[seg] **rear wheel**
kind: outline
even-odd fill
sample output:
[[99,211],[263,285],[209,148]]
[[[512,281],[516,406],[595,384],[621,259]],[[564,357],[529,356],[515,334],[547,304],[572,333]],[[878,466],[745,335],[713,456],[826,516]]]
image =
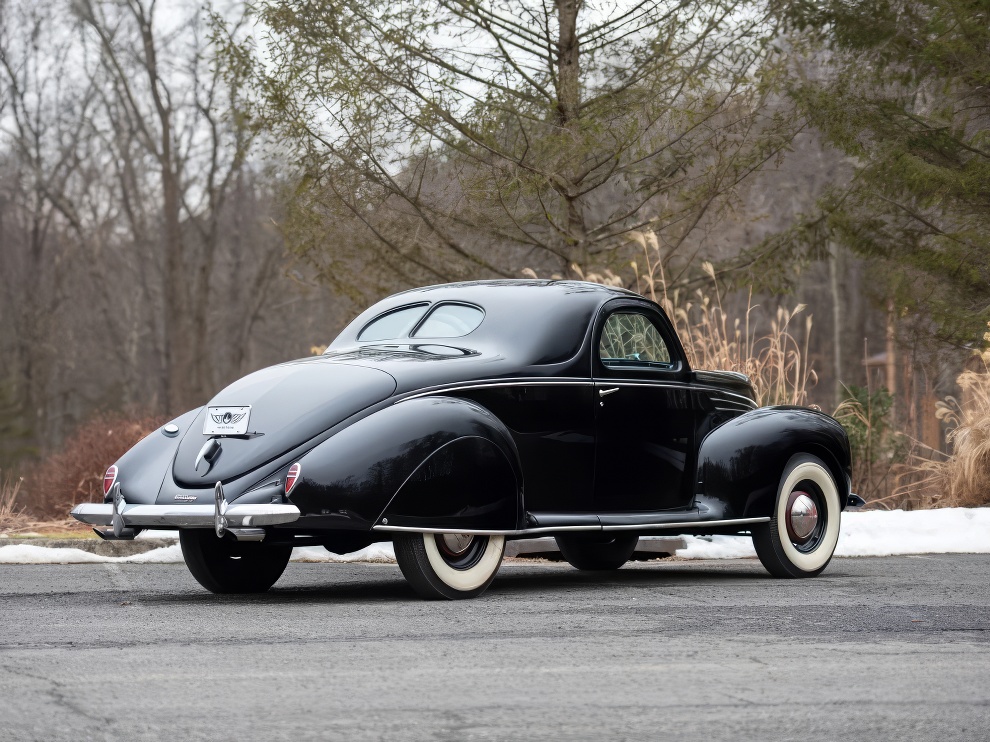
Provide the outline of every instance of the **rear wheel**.
[[281,576],[289,560],[292,550],[292,545],[267,545],[262,542],[239,542],[231,538],[218,538],[212,529],[180,529],[180,544],[184,560],[193,577],[204,587],[214,593],[257,593],[267,591]]
[[400,533],[394,537],[394,548],[397,562],[405,578],[420,596],[429,599],[459,599],[476,597],[485,591],[493,580],[502,560],[505,542],[504,536],[460,534]]
[[574,567],[581,570],[614,570],[620,568],[633,556],[639,539],[638,535],[624,533],[615,535],[609,534],[575,534],[557,535],[555,539],[564,559]]
[[831,473],[821,460],[813,456],[803,454],[792,457],[783,473],[773,514],[769,523],[757,526],[753,531],[753,542],[758,555],[765,568],[774,576],[786,578],[811,577],[821,574],[831,559],[838,540],[841,510],[838,488]]

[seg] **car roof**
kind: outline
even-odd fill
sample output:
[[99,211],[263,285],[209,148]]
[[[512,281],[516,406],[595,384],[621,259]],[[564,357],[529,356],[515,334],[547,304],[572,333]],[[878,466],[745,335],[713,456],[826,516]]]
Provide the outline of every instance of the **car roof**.
[[485,311],[485,319],[477,329],[462,339],[451,338],[448,342],[454,345],[509,352],[523,364],[545,362],[556,354],[550,348],[575,348],[576,335],[583,336],[597,310],[607,301],[621,297],[647,301],[641,296],[623,288],[580,281],[518,279],[474,281],[435,285],[403,291],[381,300],[360,314],[341,332],[330,346],[334,349],[366,344],[358,340],[359,333],[375,318],[404,306],[425,303],[433,305],[446,302],[473,303]]
[[385,300],[422,294],[440,294],[453,291],[463,296],[466,292],[475,292],[490,295],[488,290],[496,289],[501,293],[515,292],[521,294],[533,295],[533,290],[538,289],[542,295],[559,297],[585,295],[601,295],[605,294],[643,298],[638,294],[625,288],[584,281],[544,279],[491,279],[440,284],[412,289],[395,294]]

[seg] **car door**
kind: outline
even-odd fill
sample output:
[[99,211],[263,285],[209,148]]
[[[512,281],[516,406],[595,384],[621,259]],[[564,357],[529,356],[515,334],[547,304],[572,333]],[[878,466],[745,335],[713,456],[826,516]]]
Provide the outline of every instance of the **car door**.
[[596,325],[592,358],[596,417],[595,507],[599,513],[640,512],[683,509],[693,500],[696,414],[694,394],[688,382],[688,368],[680,345],[673,330],[660,313],[647,304],[630,300],[617,300],[604,307]]

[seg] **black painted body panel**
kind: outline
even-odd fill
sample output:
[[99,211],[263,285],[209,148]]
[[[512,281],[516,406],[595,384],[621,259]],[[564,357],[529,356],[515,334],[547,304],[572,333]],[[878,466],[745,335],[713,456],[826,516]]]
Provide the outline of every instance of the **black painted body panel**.
[[[459,513],[478,523],[477,511],[489,513],[492,521],[500,523],[487,528],[515,529],[518,525],[522,478],[512,437],[497,417],[471,401],[436,395],[403,401],[348,426],[301,458],[302,478],[290,498],[305,514],[322,516],[324,527],[345,528],[369,528],[383,517],[391,516],[393,525],[401,525],[400,519],[421,515],[453,519]],[[423,474],[433,474],[439,485],[435,492],[421,486]],[[462,462],[453,453],[472,465],[468,471],[451,471]]]
[[227,436],[221,439],[221,452],[214,465],[208,469],[204,461],[197,472],[194,462],[208,436],[202,435],[207,407],[202,410],[180,445],[173,466],[173,474],[177,485],[194,487],[219,480],[224,481],[238,477],[304,443],[354,414],[391,396],[396,387],[395,379],[382,370],[329,361],[322,356],[263,369],[234,382],[211,400],[207,406],[231,406],[250,405],[249,432],[259,434],[242,437]]
[[[642,527],[644,534],[656,525],[703,522],[769,516],[784,465],[795,452],[815,453],[832,468],[843,494],[849,494],[849,448],[843,429],[828,416],[803,408],[755,408],[751,386],[742,375],[690,370],[673,328],[659,306],[625,290],[577,282],[497,281],[429,287],[389,297],[355,318],[322,355],[261,370],[225,388],[209,405],[252,406],[248,437],[220,437],[221,453],[208,472],[194,469],[195,458],[208,438],[202,433],[206,407],[176,418],[181,433],[170,439],[157,430],[120,459],[120,480],[128,503],[212,502],[214,482],[222,480],[228,501],[281,502],[286,471],[292,462],[301,462],[302,478],[289,499],[303,511],[299,521],[275,528],[360,542],[373,526],[519,531],[607,525]],[[408,304],[454,302],[481,306],[485,317],[476,330],[457,338],[401,338],[394,341],[359,342],[358,334],[374,318]],[[619,309],[646,314],[671,349],[669,368],[605,368],[595,352],[606,316]]]
[[851,466],[848,439],[842,426],[828,415],[811,409],[798,407],[769,407],[758,409],[735,418],[713,431],[703,440],[699,452],[699,478],[702,483],[698,502],[721,518],[745,518],[769,515],[774,504],[781,473],[791,457],[798,453],[810,453],[821,459],[832,472],[843,506],[851,490]]

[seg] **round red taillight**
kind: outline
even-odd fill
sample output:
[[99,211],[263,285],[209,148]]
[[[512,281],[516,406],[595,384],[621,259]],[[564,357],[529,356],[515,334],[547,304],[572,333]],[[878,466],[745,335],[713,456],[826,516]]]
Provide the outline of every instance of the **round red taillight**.
[[294,487],[300,477],[301,467],[299,463],[294,463],[289,469],[286,476],[285,487],[285,494],[288,495]]
[[108,468],[105,474],[103,484],[104,494],[108,495],[117,477],[118,469],[115,465]]

